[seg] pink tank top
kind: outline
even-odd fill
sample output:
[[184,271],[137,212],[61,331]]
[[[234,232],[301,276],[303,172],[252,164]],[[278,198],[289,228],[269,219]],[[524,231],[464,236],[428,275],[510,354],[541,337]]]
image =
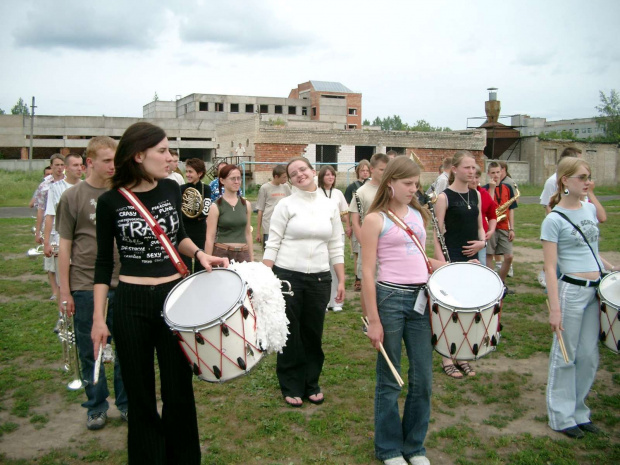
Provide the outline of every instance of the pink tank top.
[[[377,254],[378,268],[377,281],[391,282],[397,284],[419,284],[428,282],[428,272],[423,255],[406,232],[391,221],[383,212],[382,214],[384,221],[383,227],[378,239]],[[405,223],[411,228],[421,243],[425,248],[426,232],[421,215],[419,212],[410,207],[408,213],[404,219]]]

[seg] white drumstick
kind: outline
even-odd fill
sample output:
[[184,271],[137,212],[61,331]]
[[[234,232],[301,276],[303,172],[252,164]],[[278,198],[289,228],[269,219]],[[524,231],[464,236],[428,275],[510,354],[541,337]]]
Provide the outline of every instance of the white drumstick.
[[[379,343],[379,350],[384,357],[391,371],[400,387],[404,386],[404,382],[392,363],[387,354],[384,348],[382,343]],[[361,318],[367,330],[369,325],[368,320],[364,317]]]
[[[96,361],[95,360],[94,375],[93,384],[95,385],[98,383],[99,377],[100,368],[102,360],[103,352],[103,344],[101,343],[100,342],[98,354]],[[106,303],[104,313],[104,321],[106,321],[107,317],[108,303],[108,299],[106,299]]]

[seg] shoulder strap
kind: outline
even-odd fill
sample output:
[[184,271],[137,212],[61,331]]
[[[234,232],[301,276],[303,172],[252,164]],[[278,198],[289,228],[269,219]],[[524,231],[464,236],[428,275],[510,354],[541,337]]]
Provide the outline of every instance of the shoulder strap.
[[394,223],[406,232],[421,252],[426,264],[429,274],[433,274],[432,266],[419,240],[410,227],[399,218],[395,213],[388,209],[387,214]]
[[552,209],[551,213],[555,213],[559,215],[574,227],[574,228],[582,237],[589,248],[595,259],[595,261],[598,267],[601,274],[602,276],[603,272],[603,271],[600,266],[599,261],[582,230],[569,219],[568,216],[561,212]]
[[138,212],[146,222],[157,238],[173,263],[178,272],[184,277],[188,276],[189,272],[187,267],[180,257],[177,251],[159,224],[143,204],[129,189],[119,188],[118,190],[123,196]]

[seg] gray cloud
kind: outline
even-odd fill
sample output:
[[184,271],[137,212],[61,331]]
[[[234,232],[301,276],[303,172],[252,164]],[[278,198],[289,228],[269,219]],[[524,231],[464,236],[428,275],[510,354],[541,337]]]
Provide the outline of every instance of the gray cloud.
[[78,0],[44,0],[29,3],[25,21],[14,29],[13,35],[16,45],[44,50],[58,48],[83,50],[130,49],[149,49],[156,45],[156,31],[163,26],[164,8],[152,8],[146,3],[136,3],[119,0],[110,0],[106,2],[89,3]]
[[186,42],[216,44],[234,52],[277,52],[305,46],[313,42],[300,26],[304,25],[304,18],[300,16],[294,23],[289,24],[277,17],[274,13],[278,9],[258,2],[240,2],[232,0],[227,2],[213,1],[197,5],[194,1],[190,0],[191,8],[182,8],[175,13],[180,18],[179,32],[181,39]]
[[517,55],[515,60],[518,65],[529,67],[532,66],[542,66],[552,64],[555,53],[553,50],[527,50],[522,52]]

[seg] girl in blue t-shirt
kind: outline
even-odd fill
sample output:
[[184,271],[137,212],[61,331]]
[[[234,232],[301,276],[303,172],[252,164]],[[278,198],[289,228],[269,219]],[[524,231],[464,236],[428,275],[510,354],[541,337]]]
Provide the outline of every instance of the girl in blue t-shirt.
[[[559,163],[557,173],[557,192],[552,196],[550,204],[552,211],[543,221],[541,231],[549,304],[551,330],[555,333],[550,355],[546,400],[549,424],[552,429],[572,438],[581,438],[586,433],[600,433],[599,429],[590,421],[590,411],[584,402],[594,381],[598,364],[599,306],[596,289],[601,278],[602,263],[598,255],[598,224],[595,206],[580,200],[586,195],[591,183],[591,171],[587,162],[579,158],[564,158]],[[558,341],[558,334],[562,334],[569,362],[564,361]],[[555,271],[558,264],[560,273],[558,278]]]

